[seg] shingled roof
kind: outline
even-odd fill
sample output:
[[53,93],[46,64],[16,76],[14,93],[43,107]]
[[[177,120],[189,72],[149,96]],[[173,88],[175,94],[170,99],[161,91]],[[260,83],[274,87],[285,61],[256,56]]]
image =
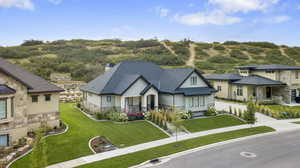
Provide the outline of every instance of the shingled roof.
[[278,81],[270,79],[257,75],[251,75],[244,77],[240,80],[233,82],[233,84],[239,84],[248,85],[263,86],[282,85],[286,85],[285,83]]
[[275,64],[271,64],[269,65],[256,65],[242,66],[235,67],[238,69],[243,69],[258,70],[300,70],[300,66],[293,66],[285,65]]
[[126,90],[129,87],[137,80],[141,78],[143,79],[150,85],[156,89],[160,92],[168,93],[172,94],[179,93],[178,88],[186,79],[188,77],[194,72],[198,73],[200,77],[202,77],[208,86],[203,88],[209,90],[205,93],[214,91],[213,87],[205,80],[199,72],[194,69],[189,68],[173,69],[164,69],[159,66],[155,64],[150,62],[134,61],[126,61],[120,63],[116,65],[110,70],[99,76],[81,88],[81,90],[91,92],[97,94],[111,94],[122,95]]
[[1,58],[0,59],[0,72],[2,72],[10,76],[24,85],[28,88],[28,93],[32,93],[51,92],[59,92],[63,91],[63,89],[58,87],[57,86],[38,76],[26,70],[25,69],[11,63]]
[[206,79],[211,80],[225,80],[234,81],[242,79],[242,75],[241,77],[238,73],[228,73],[226,74],[213,74],[205,76]]
[[15,90],[11,88],[6,85],[4,85],[0,84],[0,95],[7,94],[14,94],[16,91]]

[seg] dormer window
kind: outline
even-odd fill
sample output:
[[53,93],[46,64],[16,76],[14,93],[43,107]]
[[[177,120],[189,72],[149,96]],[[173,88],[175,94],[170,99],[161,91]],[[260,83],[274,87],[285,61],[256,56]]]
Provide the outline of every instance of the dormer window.
[[191,85],[197,85],[197,77],[195,76],[193,76],[189,79],[191,79]]

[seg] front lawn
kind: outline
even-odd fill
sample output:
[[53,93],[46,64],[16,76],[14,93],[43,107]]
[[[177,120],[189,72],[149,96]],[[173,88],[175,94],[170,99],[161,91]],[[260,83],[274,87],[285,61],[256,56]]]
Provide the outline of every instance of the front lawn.
[[[118,123],[106,121],[102,122],[93,121],[80,112],[74,108],[73,104],[61,104],[60,107],[61,114],[61,118],[64,122],[68,124],[69,129],[66,133],[59,135],[46,138],[47,146],[47,153],[48,165],[73,159],[91,154],[92,154],[88,146],[88,143],[90,139],[96,136],[104,136],[110,140],[113,144],[119,147],[126,147],[138,144],[156,140],[169,137],[150,124],[144,121],[137,121],[125,123]],[[28,155],[14,163],[11,167],[14,168],[33,168],[30,163],[30,155]]]
[[228,115],[222,115],[218,116],[212,117],[187,120],[183,121],[183,125],[188,131],[192,132],[196,132],[209,130],[214,129],[225,127],[240,125],[245,124],[243,121],[235,117]]
[[237,138],[249,136],[257,134],[265,133],[275,131],[273,128],[263,126],[261,127],[256,127],[227,132],[209,135],[196,138],[177,142],[145,150],[129,154],[120,156],[89,164],[78,167],[80,168],[127,168],[144,162],[152,159],[161,157],[187,150],[219,142]]

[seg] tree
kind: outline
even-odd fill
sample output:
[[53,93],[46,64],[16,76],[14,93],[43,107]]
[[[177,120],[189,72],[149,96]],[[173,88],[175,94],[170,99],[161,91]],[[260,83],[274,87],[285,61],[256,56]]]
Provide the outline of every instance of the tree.
[[40,128],[35,132],[35,136],[36,136],[34,141],[32,154],[31,155],[31,159],[32,167],[35,168],[43,168],[47,166],[47,146],[46,139],[42,137],[46,135],[47,125],[42,123]]
[[20,45],[23,46],[31,46],[43,44],[43,41],[37,40],[26,40]]
[[175,112],[172,116],[172,124],[175,126],[176,130],[175,129],[176,135],[176,143],[178,140],[178,131],[182,125],[182,121],[183,121],[181,118],[180,113],[175,111]]
[[247,109],[245,113],[244,114],[244,119],[247,123],[252,125],[255,124],[256,120],[255,115],[256,110],[254,102],[252,100],[252,99],[248,101],[247,105]]

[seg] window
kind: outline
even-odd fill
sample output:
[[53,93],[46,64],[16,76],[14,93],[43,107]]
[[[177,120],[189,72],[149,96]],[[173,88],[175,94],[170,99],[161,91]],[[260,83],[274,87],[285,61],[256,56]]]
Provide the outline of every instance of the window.
[[221,86],[217,86],[217,91],[222,91],[222,87]]
[[9,144],[9,135],[7,134],[5,135],[0,135],[0,147],[7,147]]
[[11,98],[11,117],[14,117],[14,98]]
[[299,72],[297,70],[295,73],[295,78],[298,79],[299,79]]
[[205,96],[201,96],[200,99],[200,106],[205,106]]
[[38,102],[38,95],[33,95],[32,97],[31,95],[32,101],[33,102]]
[[51,101],[51,96],[52,95],[49,94],[45,95],[45,101]]
[[199,97],[195,97],[193,98],[194,100],[194,107],[199,107]]
[[111,102],[111,96],[106,96],[106,100],[107,102]]
[[267,70],[264,72],[269,73],[274,73],[274,70]]
[[189,106],[192,107],[194,106],[194,102],[193,97],[190,97]]
[[237,95],[239,96],[243,96],[243,87],[241,86],[237,86]]
[[197,85],[197,76],[192,76],[191,79],[191,85]]
[[0,100],[0,120],[8,118],[7,117],[7,105],[6,100],[7,99],[3,100],[4,99]]
[[206,105],[205,104],[205,97],[203,96],[192,96],[194,97],[190,97],[189,106],[192,107],[198,107]]

